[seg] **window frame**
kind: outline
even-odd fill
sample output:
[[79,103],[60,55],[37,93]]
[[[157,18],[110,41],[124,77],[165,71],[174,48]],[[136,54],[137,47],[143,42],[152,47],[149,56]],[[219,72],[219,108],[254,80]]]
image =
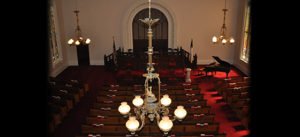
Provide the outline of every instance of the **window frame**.
[[250,46],[251,44],[250,45],[251,37],[251,17],[250,19],[251,9],[250,0],[248,0],[246,3],[244,12],[243,27],[243,37],[240,50],[240,54],[239,59],[244,62],[247,63],[249,63]]
[[[48,28],[49,34],[49,40],[50,56],[53,69],[58,63],[62,62],[63,58],[61,50],[61,43],[59,35],[59,27],[57,17],[57,11],[56,7],[55,2],[54,0],[50,0],[49,9],[49,16],[48,20],[49,26],[48,24],[49,30]],[[53,30],[53,24],[54,26],[54,33]],[[55,43],[56,45],[56,46],[54,45]]]

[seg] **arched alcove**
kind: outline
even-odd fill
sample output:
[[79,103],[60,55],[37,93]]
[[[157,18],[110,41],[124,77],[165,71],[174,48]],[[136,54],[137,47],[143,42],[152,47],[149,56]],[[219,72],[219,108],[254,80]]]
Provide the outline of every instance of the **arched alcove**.
[[[128,9],[123,17],[122,28],[122,38],[123,46],[125,50],[129,49],[133,49],[133,36],[132,25],[134,18],[138,13],[144,9],[146,9],[150,6],[149,5],[148,1],[143,1],[139,0],[141,1],[135,1]],[[172,48],[177,47],[177,27],[175,15],[174,13],[169,6],[162,1],[160,0],[153,0],[151,3],[151,8],[156,9],[163,13],[165,16],[168,22],[168,48]]]
[[[152,36],[152,45],[155,51],[165,52],[165,54],[168,50],[168,22],[166,16],[160,11],[156,9],[152,8],[151,11],[151,17],[154,19],[158,19],[160,20],[151,26],[153,38]],[[149,9],[147,8],[148,9],[144,9],[137,13],[133,20],[132,26],[133,36],[133,51],[134,53],[143,55],[148,49],[148,25],[139,20],[149,17]]]

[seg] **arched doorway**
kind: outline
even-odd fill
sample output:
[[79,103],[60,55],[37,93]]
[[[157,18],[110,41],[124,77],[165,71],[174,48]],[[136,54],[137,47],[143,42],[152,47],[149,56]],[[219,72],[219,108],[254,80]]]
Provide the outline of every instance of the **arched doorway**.
[[[140,0],[138,1],[134,1],[131,5],[125,12],[123,17],[122,18],[122,27],[121,31],[122,31],[121,37],[122,41],[122,47],[126,50],[132,50],[133,48],[133,38],[132,25],[134,17],[141,11],[145,9],[149,8],[149,2]],[[162,0],[153,0],[151,3],[151,9],[157,9],[163,13],[166,17],[168,21],[168,48],[174,48],[178,47],[177,43],[178,43],[177,35],[178,31],[177,26],[176,17],[171,7]]]
[[[166,17],[162,12],[157,9],[153,8],[152,10],[151,8],[151,18],[155,19],[159,18],[159,21],[152,26],[151,27],[153,35],[152,40],[152,45],[154,49],[154,51],[158,51],[161,53],[166,53],[168,50],[168,21]],[[135,54],[144,54],[146,50],[147,52],[148,42],[148,38],[147,34],[148,30],[148,25],[147,25],[139,20],[139,19],[143,19],[147,17],[149,17],[149,9],[146,8],[137,13],[134,18],[132,22],[133,46],[133,50]]]

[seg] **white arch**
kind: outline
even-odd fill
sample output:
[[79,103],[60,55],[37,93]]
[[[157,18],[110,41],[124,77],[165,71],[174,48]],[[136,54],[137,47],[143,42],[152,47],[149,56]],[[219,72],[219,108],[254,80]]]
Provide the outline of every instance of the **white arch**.
[[[133,43],[132,24],[133,20],[136,14],[142,10],[149,7],[149,5],[148,1],[144,0],[145,1],[138,0],[127,10],[124,17],[123,16],[122,29],[122,36],[123,46],[125,50],[129,49],[133,49]],[[168,48],[174,48],[176,45],[177,47],[177,27],[175,15],[174,13],[169,6],[162,1],[160,0],[153,0],[151,3],[151,8],[154,8],[160,10],[166,17],[168,21]]]

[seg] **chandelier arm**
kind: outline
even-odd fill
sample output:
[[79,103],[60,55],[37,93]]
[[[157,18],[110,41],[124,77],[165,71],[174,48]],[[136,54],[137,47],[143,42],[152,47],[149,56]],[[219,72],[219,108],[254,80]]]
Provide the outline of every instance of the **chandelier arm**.
[[143,111],[142,115],[140,115],[140,119],[142,123],[141,126],[136,130],[139,131],[145,126],[145,112],[147,111]]
[[177,118],[175,115],[172,120],[171,118],[172,123],[173,122],[178,119]]
[[161,95],[160,90],[160,84],[161,82],[159,77],[157,75],[158,83],[158,95],[159,93],[158,98],[158,104],[161,105],[160,99],[161,99],[160,93]]
[[166,116],[169,114],[169,109],[165,107],[160,108],[162,109],[161,111],[165,117]]
[[149,79],[146,75],[145,86],[145,102],[144,100],[145,104],[144,102],[145,106],[145,110],[147,110],[147,104],[148,96],[147,91],[148,93],[148,81]]
[[157,122],[157,126],[159,124],[160,120],[160,114],[159,116],[158,111],[155,111],[156,118]]
[[[138,110],[139,108],[134,108],[134,112],[135,112],[137,118],[140,118],[140,110]],[[130,113],[130,114],[132,114]],[[130,116],[131,116],[131,115]]]

